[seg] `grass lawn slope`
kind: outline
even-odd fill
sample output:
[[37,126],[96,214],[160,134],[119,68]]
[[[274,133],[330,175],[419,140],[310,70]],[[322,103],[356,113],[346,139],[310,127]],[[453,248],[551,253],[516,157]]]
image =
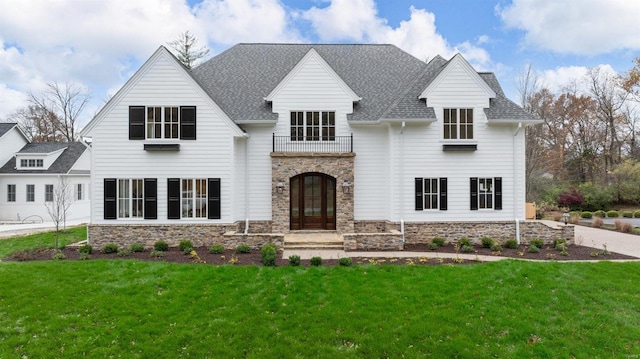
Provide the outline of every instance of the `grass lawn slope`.
[[0,358],[179,358],[184,357],[197,358],[376,358],[380,357],[537,358],[623,358],[640,355],[640,263],[575,263],[503,261],[476,265],[423,267],[369,265],[346,267],[300,267],[218,266],[121,260],[0,262]]

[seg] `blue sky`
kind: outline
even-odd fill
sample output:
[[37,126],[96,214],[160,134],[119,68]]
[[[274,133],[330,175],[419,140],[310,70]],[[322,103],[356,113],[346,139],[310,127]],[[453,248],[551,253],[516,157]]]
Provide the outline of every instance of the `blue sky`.
[[544,84],[554,90],[573,81],[579,81],[590,67],[601,66],[611,73],[622,73],[632,67],[632,60],[640,55],[640,1],[618,0],[286,0],[60,0],[0,0],[0,119],[11,119],[11,114],[27,104],[27,94],[41,92],[47,82],[72,83],[91,91],[92,99],[80,125],[87,122],[157,48],[188,30],[211,49],[213,56],[240,42],[392,43],[422,60],[438,55],[448,58],[460,51],[477,70],[495,72],[509,98],[517,99],[516,80],[529,63]]

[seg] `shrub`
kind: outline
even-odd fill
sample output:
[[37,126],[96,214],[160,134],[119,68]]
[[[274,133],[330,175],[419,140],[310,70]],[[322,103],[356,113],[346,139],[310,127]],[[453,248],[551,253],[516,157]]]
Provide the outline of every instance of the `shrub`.
[[569,207],[573,209],[576,208],[580,208],[584,203],[584,198],[574,187],[572,189],[566,192],[562,192],[558,195],[557,204],[560,206]]
[[538,253],[540,252],[540,248],[534,245],[530,245],[528,248],[528,252],[531,253]]
[[633,212],[631,211],[623,211],[622,213],[622,217],[627,218],[633,218]]
[[214,244],[209,248],[209,252],[212,254],[220,254],[224,253],[224,248],[222,244]]
[[52,259],[55,260],[62,260],[66,259],[65,254],[61,252],[57,252],[53,254]]
[[310,264],[313,266],[321,266],[322,264],[322,258],[317,256],[310,258]]
[[578,215],[574,215],[576,216],[570,216],[569,221],[570,224],[578,224],[580,220],[580,216]]
[[461,246],[461,251],[464,253],[473,253],[475,251],[472,245],[468,244],[465,244]]
[[142,252],[144,251],[144,247],[142,244],[138,243],[133,243],[129,248],[130,251],[133,252]]
[[600,217],[594,217],[592,221],[592,227],[597,228],[602,228],[604,224],[604,222],[602,218]]
[[155,250],[151,250],[150,255],[150,257],[159,258],[164,257],[164,251],[153,249]]
[[251,249],[251,247],[247,244],[239,244],[236,249],[236,253],[250,253]]
[[538,238],[535,238],[531,240],[529,244],[531,245],[529,246],[534,246],[540,249],[544,246],[544,242],[543,240]]
[[88,254],[92,254],[93,250],[93,248],[91,245],[87,244],[86,244],[79,247],[78,248],[78,252],[82,254],[83,253]]
[[463,237],[458,240],[458,244],[462,247],[466,245],[471,246],[472,244],[471,240],[469,238]]
[[299,266],[301,261],[300,256],[298,255],[293,255],[289,256],[289,265],[292,266]]
[[342,266],[351,266],[352,264],[352,259],[349,257],[343,257],[339,259],[339,265]]
[[439,247],[443,246],[445,244],[445,240],[442,238],[436,237],[431,240],[431,243],[433,243],[437,245]]
[[165,252],[163,251],[168,251],[169,247],[167,243],[163,241],[158,241],[154,243],[154,250],[156,251]]
[[122,248],[118,250],[117,254],[119,257],[123,257],[128,255],[131,254],[131,250]]
[[577,216],[579,217],[581,213],[580,211],[572,211],[568,212],[570,216],[570,217]]
[[619,220],[615,220],[614,223],[615,229],[619,231],[621,230],[623,222]]
[[625,222],[623,222],[621,226],[620,231],[624,233],[630,233],[634,227],[631,223]]
[[277,248],[274,244],[268,243],[270,244],[265,244],[261,249],[261,261],[264,266],[275,266],[276,264]]
[[193,245],[192,241],[188,240],[181,240],[179,243],[179,250],[186,254],[190,253],[193,249]]
[[102,248],[102,252],[106,254],[111,253],[115,253],[118,251],[118,247],[117,244],[113,243],[108,243]]
[[594,212],[594,216],[597,217],[602,218],[606,217],[606,212],[603,210],[598,210]]
[[562,244],[566,246],[567,242],[565,238],[555,238],[553,241],[554,248],[558,248],[558,245]]
[[591,213],[593,212],[585,211],[581,213],[581,218],[585,218],[588,219],[592,218],[593,214]]
[[481,240],[482,246],[485,248],[491,248],[494,243],[494,241],[492,238],[488,237],[482,237]]
[[491,251],[496,252],[501,252],[502,250],[502,246],[498,243],[493,243],[490,247]]
[[615,218],[619,217],[619,212],[615,210],[611,210],[607,212],[607,217],[610,218]]
[[507,248],[514,249],[518,248],[518,244],[516,239],[509,239],[505,241],[505,247]]
[[590,182],[580,184],[579,188],[579,192],[582,196],[583,194],[584,202],[581,208],[585,210],[594,211],[600,209],[608,210],[613,199],[612,191],[609,186],[595,185]]
[[640,210],[636,210],[634,213],[634,218],[640,218]]
[[432,250],[437,250],[439,248],[438,244],[434,243],[435,242],[431,242],[428,244],[428,248]]
[[560,251],[565,252],[566,250],[566,244],[562,243],[559,243],[555,245],[555,249]]
[[84,252],[80,252],[79,255],[79,260],[88,260],[90,258],[89,254]]

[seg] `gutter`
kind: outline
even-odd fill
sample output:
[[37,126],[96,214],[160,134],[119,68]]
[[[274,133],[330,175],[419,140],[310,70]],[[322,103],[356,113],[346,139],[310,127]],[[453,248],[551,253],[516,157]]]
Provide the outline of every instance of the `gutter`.
[[[516,184],[517,179],[516,152],[516,140],[515,142],[516,137],[519,133],[522,126],[522,122],[519,122],[515,132],[512,138],[512,143],[513,149],[512,154],[513,160],[513,176],[514,188],[517,189],[518,187]],[[515,230],[517,244],[519,245],[521,244],[520,229],[520,221],[517,217],[518,203],[516,196],[518,190],[514,190],[514,198],[513,196],[514,204]]]
[[248,143],[249,135],[245,136],[245,146],[244,173],[245,177],[244,181],[245,201],[245,226],[244,233],[245,235],[249,233],[249,211],[248,190],[249,186],[248,179],[249,181],[248,168],[248,161],[249,155],[248,157],[249,148]]
[[400,198],[400,222],[402,237],[402,243],[404,248],[405,242],[404,214],[404,186],[402,185],[402,181],[404,173],[404,156],[401,154],[404,154],[404,136],[403,136],[406,125],[405,121],[402,121],[401,125],[400,134],[400,168],[399,172]]

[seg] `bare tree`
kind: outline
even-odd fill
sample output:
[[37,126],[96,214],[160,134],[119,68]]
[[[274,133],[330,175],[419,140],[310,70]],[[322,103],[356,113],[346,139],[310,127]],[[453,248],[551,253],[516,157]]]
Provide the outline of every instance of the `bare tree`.
[[43,93],[38,95],[30,93],[30,100],[31,104],[44,111],[52,113],[56,115],[58,121],[54,121],[55,131],[60,133],[66,141],[75,141],[78,121],[90,98],[90,94],[75,84],[67,83],[61,85],[56,82],[47,83],[47,88]]
[[173,49],[176,56],[188,69],[192,69],[192,68],[198,60],[208,55],[210,51],[206,46],[200,47],[197,46],[198,40],[188,31],[182,32],[176,40],[168,42],[168,45]]
[[53,186],[52,201],[46,202],[45,203],[46,208],[56,227],[56,233],[55,248],[59,248],[59,239],[60,227],[62,224],[63,230],[66,230],[66,220],[69,209],[72,203],[71,185],[67,177],[59,176],[57,181]]
[[9,119],[17,123],[30,140],[38,142],[56,142],[63,141],[66,139],[59,130],[60,126],[59,119],[56,114],[45,108],[35,105],[29,105],[29,106],[21,108],[13,114],[9,116]]

